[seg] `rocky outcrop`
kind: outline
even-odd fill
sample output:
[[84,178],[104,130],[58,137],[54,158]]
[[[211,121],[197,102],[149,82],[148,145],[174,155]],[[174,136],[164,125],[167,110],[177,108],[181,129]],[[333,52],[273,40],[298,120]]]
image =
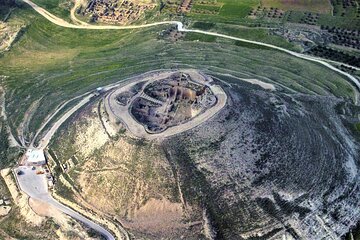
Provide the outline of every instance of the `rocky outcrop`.
[[290,95],[274,91],[265,91],[246,84],[238,83],[227,89],[230,99],[226,108],[217,117],[195,129],[165,142],[165,148],[172,153],[173,159],[181,167],[183,190],[187,201],[194,201],[206,207],[209,216],[219,239],[266,239],[287,234],[302,239],[339,239],[356,223],[360,216],[359,173],[359,144],[343,122],[349,115],[337,114],[344,100],[331,97],[303,95]]

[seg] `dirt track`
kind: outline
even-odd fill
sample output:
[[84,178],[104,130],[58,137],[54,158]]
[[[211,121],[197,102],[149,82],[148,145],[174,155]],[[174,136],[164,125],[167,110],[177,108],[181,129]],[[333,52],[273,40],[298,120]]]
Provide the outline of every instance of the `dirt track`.
[[[256,41],[248,40],[243,38],[233,37],[228,35],[212,32],[200,30],[192,29],[186,29],[182,22],[176,21],[165,21],[152,23],[148,24],[138,25],[123,26],[101,25],[76,25],[69,23],[62,19],[55,16],[44,9],[38,6],[29,0],[22,0],[28,4],[36,11],[50,21],[55,24],[59,26],[70,28],[81,29],[91,29],[95,30],[108,29],[120,30],[129,29],[137,29],[161,25],[177,25],[178,31],[183,32],[191,32],[225,38],[267,47],[278,50],[299,58],[318,63],[342,75],[347,77],[352,83],[356,85],[358,91],[360,88],[360,84],[359,80],[350,74],[346,72],[342,71],[334,66],[328,63],[329,62],[340,64],[336,62],[295,52],[290,50],[273,45]],[[358,105],[358,93],[355,101]],[[350,67],[360,70],[359,68],[352,66]],[[350,66],[346,64],[340,63],[346,66]],[[80,20],[76,20],[80,22]]]
[[65,113],[50,129],[42,139],[39,144],[38,148],[43,149],[47,146],[50,140],[57,130],[70,116],[87,103],[89,102],[94,95],[94,93],[93,93],[91,94],[90,94],[84,98],[74,107],[70,110]]
[[89,25],[89,24],[79,20],[79,19],[76,18],[75,12],[77,8],[81,5],[81,0],[75,0],[75,3],[73,7],[70,12],[70,14],[71,20],[78,24],[83,25]]

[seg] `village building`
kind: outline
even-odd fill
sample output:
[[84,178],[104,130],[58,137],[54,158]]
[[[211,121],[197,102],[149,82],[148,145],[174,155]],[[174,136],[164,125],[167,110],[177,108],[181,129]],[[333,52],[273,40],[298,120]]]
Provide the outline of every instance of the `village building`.
[[25,161],[27,165],[42,165],[46,164],[46,160],[45,155],[43,150],[37,149],[28,149],[25,155]]

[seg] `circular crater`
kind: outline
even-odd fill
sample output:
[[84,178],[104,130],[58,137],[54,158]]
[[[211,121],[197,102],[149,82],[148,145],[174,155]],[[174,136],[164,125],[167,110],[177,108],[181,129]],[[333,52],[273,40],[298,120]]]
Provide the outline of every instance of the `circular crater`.
[[111,120],[115,122],[121,121],[134,136],[145,138],[165,137],[185,131],[199,125],[216,114],[219,110],[225,106],[227,97],[225,93],[221,87],[215,84],[211,78],[195,70],[182,70],[180,71],[166,71],[142,75],[140,79],[117,88],[108,95],[105,106]]

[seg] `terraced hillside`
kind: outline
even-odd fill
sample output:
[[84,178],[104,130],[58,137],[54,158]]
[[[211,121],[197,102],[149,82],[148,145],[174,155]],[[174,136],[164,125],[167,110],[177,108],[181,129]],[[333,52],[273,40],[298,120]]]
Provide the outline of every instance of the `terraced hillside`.
[[[240,239],[338,239],[344,236],[357,224],[360,214],[358,207],[360,201],[359,180],[359,122],[360,110],[358,104],[359,89],[346,77],[320,64],[301,59],[273,49],[217,36],[191,32],[180,32],[174,26],[166,25],[138,29],[116,30],[74,29],[60,27],[48,21],[22,2],[17,2],[15,9],[7,9],[5,23],[10,25],[23,24],[23,30],[13,42],[9,51],[2,52],[0,58],[1,110],[1,168],[16,165],[19,155],[28,146],[34,147],[52,125],[88,93],[92,94],[89,102],[69,117],[55,134],[46,152],[56,181],[54,190],[57,195],[125,229],[131,238]],[[226,106],[210,119],[192,129],[170,137],[147,140],[134,137],[121,121],[111,121],[106,113],[104,103],[110,84],[131,82],[139,75],[150,71],[195,69],[211,77],[227,94]],[[356,53],[357,26],[355,16],[332,16],[328,13],[310,13],[285,9],[281,18],[271,19],[281,15],[279,9],[266,9],[256,1],[223,1],[194,2],[190,11],[180,12],[168,3],[158,9],[159,13],[142,20],[149,21],[176,19],[184,20],[187,26],[270,43],[297,51],[309,50],[305,43],[298,44],[298,35],[305,36],[316,45],[321,41],[350,55]],[[69,14],[73,5],[66,1],[46,1],[36,0],[38,4],[67,21],[73,21]],[[17,232],[8,231],[15,223],[9,220],[7,225],[0,225],[6,236],[21,238],[27,237],[23,230],[28,226],[22,223]],[[334,58],[332,64],[355,76],[359,74],[356,68],[336,62],[339,58]],[[335,44],[335,35],[345,43],[351,42],[351,46]],[[49,233],[59,229],[49,220]],[[350,21],[356,23],[348,25],[351,30],[338,30]],[[329,21],[329,25],[320,29],[320,24]],[[316,38],[319,30],[323,36]],[[183,2],[173,1],[176,6]],[[255,10],[257,15],[249,16]]]
[[[193,129],[177,135],[156,141],[141,141],[133,139],[120,123],[110,124],[101,101],[71,119],[49,147],[60,163],[70,166],[66,174],[77,190],[71,193],[76,198],[79,194],[94,207],[114,216],[137,238],[141,236],[148,238],[166,237],[191,239],[200,236],[209,237],[209,230],[216,239],[262,239],[266,238],[281,239],[284,235],[291,239],[306,239],[339,238],[347,233],[360,213],[356,207],[359,201],[359,185],[358,161],[359,155],[358,134],[349,127],[360,113],[360,109],[341,98],[283,91],[275,82],[275,90],[265,89],[250,80],[245,81],[237,78],[212,72],[213,77],[222,85],[229,97],[226,107],[210,120]],[[150,219],[162,227],[162,231],[147,222],[152,207],[155,217]],[[189,232],[183,228],[192,225]],[[180,226],[178,220],[186,225]]]
[[[313,93],[325,95],[332,94],[339,97],[354,98],[352,86],[345,79],[338,75],[328,71],[323,67],[301,60],[292,58],[285,54],[267,49],[257,49],[253,46],[210,36],[199,38],[195,33],[188,33],[184,40],[174,43],[165,36],[158,36],[163,28],[152,28],[133,31],[123,30],[115,31],[105,30],[95,36],[91,31],[81,30],[65,29],[55,26],[38,16],[34,16],[33,23],[28,26],[26,35],[14,46],[13,51],[7,53],[0,59],[2,75],[7,76],[4,80],[7,91],[7,103],[8,115],[14,136],[22,136],[27,141],[31,141],[34,134],[46,117],[50,113],[60,104],[73,97],[90,90],[146,71],[162,68],[191,67],[205,70],[207,69],[224,73],[232,73],[239,77],[255,77],[260,73],[268,81],[272,82],[277,81],[290,91],[294,90],[306,93]],[[32,16],[31,10],[24,5],[24,10],[17,10],[18,18],[25,19],[25,14]],[[223,59],[230,59],[225,64]],[[28,101],[21,101],[24,97]]]

